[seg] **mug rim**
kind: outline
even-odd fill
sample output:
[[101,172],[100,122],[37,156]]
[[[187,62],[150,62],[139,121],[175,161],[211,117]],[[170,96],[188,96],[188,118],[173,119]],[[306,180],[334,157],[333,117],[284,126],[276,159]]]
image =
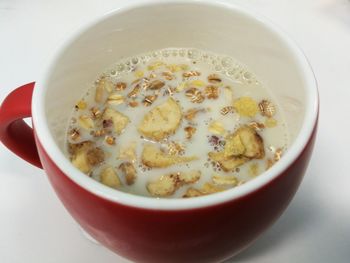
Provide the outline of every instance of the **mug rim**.
[[[36,83],[36,88],[34,89],[32,101],[32,116],[33,124],[37,138],[45,151],[50,158],[63,173],[74,182],[89,192],[104,199],[127,206],[145,209],[162,210],[183,210],[208,207],[239,199],[252,193],[267,185],[276,178],[280,176],[300,155],[309,142],[317,123],[319,107],[319,100],[316,80],[311,67],[307,59],[301,50],[293,40],[284,32],[268,19],[259,14],[238,5],[225,2],[214,2],[209,0],[197,1],[179,0],[170,0],[166,1],[158,0],[154,0],[149,2],[133,3],[110,11],[93,19],[70,34],[66,37],[50,59],[49,63],[41,77]],[[113,16],[138,8],[148,7],[156,5],[172,5],[175,4],[196,4],[205,5],[209,7],[219,7],[226,8],[244,15],[250,19],[260,22],[269,30],[281,39],[287,48],[293,55],[301,69],[307,89],[306,96],[305,116],[297,136],[284,155],[276,164],[256,178],[243,185],[217,193],[193,198],[176,198],[172,199],[141,196],[127,193],[110,188],[90,178],[73,166],[56,144],[50,132],[45,113],[45,97],[46,91],[45,87],[53,68],[60,57],[65,51],[76,39],[93,26]]]

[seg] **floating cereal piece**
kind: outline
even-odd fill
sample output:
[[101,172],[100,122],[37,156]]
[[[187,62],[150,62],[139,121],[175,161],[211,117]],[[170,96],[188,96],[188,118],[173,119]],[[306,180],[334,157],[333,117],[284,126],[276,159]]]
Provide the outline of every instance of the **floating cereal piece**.
[[166,71],[168,72],[162,72],[161,75],[167,80],[173,80],[174,79],[174,75],[170,72]]
[[104,161],[105,156],[104,152],[101,148],[97,147],[90,149],[87,152],[87,160],[90,165],[95,166],[99,164]]
[[86,109],[87,105],[87,103],[85,101],[81,100],[75,105],[75,108],[78,110],[82,110]]
[[247,117],[254,117],[257,113],[259,109],[257,103],[252,98],[248,97],[242,97],[234,101],[233,106],[236,111],[240,116]]
[[129,106],[135,108],[133,107],[137,107],[139,103],[137,101],[133,100],[128,103]]
[[100,180],[103,184],[112,188],[119,188],[121,185],[120,179],[119,178],[113,167],[107,167],[101,172],[100,176]]
[[199,103],[203,102],[205,98],[202,93],[201,91],[200,91],[196,88],[191,88],[187,90],[186,89],[185,96],[189,98],[191,102],[195,103]]
[[105,129],[101,129],[101,130],[94,131],[91,133],[94,137],[98,137],[102,136],[106,134],[106,130]]
[[209,125],[208,129],[210,132],[218,135],[222,135],[226,134],[226,131],[222,123],[218,121],[214,121]]
[[152,144],[146,144],[142,152],[142,163],[147,166],[153,168],[164,168],[179,163],[183,163],[192,161],[197,159],[197,157],[195,156],[176,156],[164,153],[161,149]]
[[151,71],[151,70],[155,70],[167,64],[163,63],[165,62],[160,61],[156,61],[152,63],[146,68]]
[[197,189],[191,187],[189,188],[188,188],[186,192],[182,197],[185,198],[197,197],[205,195],[204,194],[204,193]]
[[155,81],[150,82],[148,86],[149,89],[153,90],[157,90],[162,88],[165,84],[163,81],[157,80],[153,80]]
[[128,144],[120,147],[119,154],[117,158],[121,160],[132,162],[135,162],[137,158],[136,153],[136,142],[132,142]]
[[189,71],[185,72],[181,75],[185,78],[187,78],[195,76],[200,76],[201,74],[200,72],[196,71]]
[[109,145],[115,145],[115,142],[116,138],[112,136],[106,136],[105,138],[105,142]]
[[135,71],[134,75],[136,76],[134,77],[141,78],[144,76],[144,72],[140,70],[136,71]]
[[125,163],[120,164],[119,168],[122,172],[125,178],[127,184],[130,185],[134,184],[135,181],[137,176],[137,172],[132,163],[128,162],[123,162]]
[[264,129],[265,127],[266,126],[262,123],[257,122],[253,121],[249,123],[248,126],[256,130],[256,131],[260,131]]
[[181,83],[175,88],[176,92],[180,92],[186,88],[186,84],[187,83],[183,82]]
[[74,141],[78,140],[80,137],[80,133],[78,129],[73,129],[69,131],[69,138]]
[[217,99],[219,96],[219,91],[218,87],[211,85],[210,85],[205,88],[205,94],[208,99]]
[[274,154],[274,160],[275,162],[279,161],[283,153],[283,150],[280,148],[276,149],[276,150]]
[[115,86],[115,89],[118,91],[122,91],[126,89],[127,85],[125,82],[117,82]]
[[149,193],[153,196],[164,197],[169,196],[175,193],[175,191],[185,184],[189,184],[194,183],[200,179],[201,173],[200,171],[191,171],[189,172],[184,172],[174,173],[162,176],[155,181],[147,184],[147,189]]
[[221,79],[217,74],[213,74],[209,75],[207,79],[208,79],[208,82],[215,84],[221,83],[222,80]]
[[263,141],[260,135],[252,128],[248,126],[243,126],[238,129],[235,132],[232,136],[235,137],[235,136],[239,136],[239,138],[245,149],[244,153],[241,153],[246,157],[251,158],[260,159],[264,158],[265,154]]
[[161,176],[157,181],[148,183],[147,185],[147,189],[149,193],[153,196],[164,197],[174,194],[177,188],[176,183],[172,177],[168,175],[163,175],[165,176]]
[[271,117],[272,118],[267,118],[264,123],[267,128],[272,128],[277,126],[277,120],[275,120],[275,119]]
[[209,152],[208,155],[212,160],[216,161],[225,172],[230,172],[234,170],[236,168],[248,161],[249,159],[245,157],[225,157],[225,156],[224,152]]
[[189,81],[187,84],[187,86],[191,87],[189,86],[201,87],[205,86],[205,83],[203,81],[199,80],[191,80],[193,81]]
[[233,92],[231,88],[232,87],[227,86],[223,88],[224,94],[225,97],[227,101],[231,104],[233,99]]
[[191,126],[188,126],[184,128],[186,135],[186,139],[190,140],[193,136],[196,131],[196,128]]
[[168,149],[168,153],[171,155],[180,155],[184,154],[185,150],[185,147],[182,145],[178,143],[174,142],[171,142],[167,144]]
[[211,194],[223,191],[226,189],[221,188],[210,183],[205,183],[200,190],[203,194],[208,195],[206,194]]
[[259,104],[259,108],[262,115],[267,117],[271,117],[275,115],[276,109],[273,103],[267,100],[262,100]]
[[94,123],[93,119],[89,116],[85,115],[81,115],[78,119],[78,122],[79,126],[87,130],[94,128]]
[[145,96],[144,100],[142,101],[143,103],[143,105],[148,106],[152,105],[153,102],[157,99],[157,95],[147,95],[149,96]]
[[251,165],[250,163],[249,170],[249,174],[252,176],[257,176],[259,173],[259,165],[256,163],[252,163]]
[[227,158],[234,156],[239,156],[244,154],[246,150],[246,149],[243,143],[242,142],[239,134],[231,134],[233,135],[228,135],[226,138],[226,143],[224,149],[224,156]]
[[90,110],[93,118],[95,119],[99,119],[102,115],[102,112],[96,107],[92,107]]
[[184,118],[189,121],[194,121],[192,120],[196,117],[197,113],[201,112],[205,112],[205,109],[201,108],[194,108],[187,110],[184,114]]
[[169,98],[167,101],[154,108],[147,113],[145,115],[138,127],[138,130],[140,133],[148,138],[159,141],[167,137],[175,132],[181,123],[182,115],[181,109],[179,105],[173,98]]
[[220,112],[222,115],[226,115],[230,113],[233,113],[234,111],[234,110],[233,106],[225,106],[227,107],[223,107],[220,111]]
[[111,105],[118,105],[124,103],[124,97],[120,94],[116,93],[112,93],[114,94],[109,95],[107,99],[107,103]]
[[174,73],[177,72],[184,70],[187,70],[188,68],[189,67],[185,64],[170,64],[166,66],[168,70],[169,68],[169,70]]
[[127,94],[127,97],[131,98],[135,98],[140,91],[141,88],[139,84],[137,84],[133,89],[132,91]]
[[111,120],[113,123],[114,130],[117,134],[121,134],[122,132],[130,121],[128,117],[125,115],[117,111],[110,108],[107,108],[104,112],[102,118],[105,120]]
[[212,180],[215,185],[228,186],[232,187],[237,185],[238,184],[238,180],[235,176],[229,175],[221,175],[215,174],[212,176]]
[[95,102],[100,103],[104,102],[103,101],[104,93],[104,89],[103,85],[99,85],[96,87],[95,96]]

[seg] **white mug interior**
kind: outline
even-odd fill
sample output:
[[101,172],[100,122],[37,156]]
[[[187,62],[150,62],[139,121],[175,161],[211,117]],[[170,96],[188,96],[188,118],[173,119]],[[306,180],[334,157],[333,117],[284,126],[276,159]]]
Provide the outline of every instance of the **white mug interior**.
[[[311,134],[317,118],[317,90],[315,80],[311,69],[302,53],[288,37],[266,19],[236,6],[208,2],[188,1],[161,1],[140,5],[132,6],[109,13],[93,21],[67,39],[54,55],[42,79],[37,82],[33,98],[33,120],[39,140],[49,155],[66,175],[85,188],[105,198],[134,206],[161,209],[184,209],[213,204],[241,196],[265,184],[277,176],[300,154]],[[126,194],[109,188],[89,178],[71,165],[63,153],[65,134],[69,118],[76,102],[102,71],[122,58],[150,51],[170,47],[191,47],[232,56],[247,66],[271,91],[282,108],[291,137],[289,149],[280,161],[272,168],[257,178],[242,186],[214,195],[197,198],[195,203],[192,199],[181,200],[162,200]]]

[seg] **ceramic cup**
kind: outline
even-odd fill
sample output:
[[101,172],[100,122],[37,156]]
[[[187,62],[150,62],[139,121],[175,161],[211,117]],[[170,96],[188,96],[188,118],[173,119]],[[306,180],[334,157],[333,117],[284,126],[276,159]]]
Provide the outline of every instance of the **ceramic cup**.
[[[245,248],[275,221],[285,209],[295,193],[304,175],[314,144],[318,114],[318,93],[313,73],[304,55],[290,39],[270,22],[256,14],[233,5],[211,1],[150,1],[145,4],[134,4],[111,12],[96,19],[67,38],[50,60],[45,72],[37,82],[25,85],[10,93],[2,104],[0,112],[0,139],[9,149],[27,161],[44,169],[53,187],[64,206],[85,231],[100,243],[124,257],[137,262],[213,262],[225,260]],[[149,51],[169,47],[192,47],[232,56],[247,65],[274,94],[284,112],[291,138],[291,145],[280,160],[273,167],[250,182],[230,190],[206,196],[187,199],[158,199],[127,194],[107,187],[91,179],[72,166],[63,153],[65,131],[72,107],[87,87],[101,71],[121,58]],[[32,117],[33,130],[22,121],[26,117]]]

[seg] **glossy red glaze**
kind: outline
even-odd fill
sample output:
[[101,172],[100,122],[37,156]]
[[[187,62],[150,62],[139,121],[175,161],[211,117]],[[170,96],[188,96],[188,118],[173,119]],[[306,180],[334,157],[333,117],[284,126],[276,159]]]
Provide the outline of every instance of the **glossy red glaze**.
[[129,207],[106,200],[91,193],[81,187],[67,177],[47,154],[37,138],[38,149],[45,170],[57,194],[67,209],[76,220],[89,234],[106,247],[125,257],[138,262],[212,262],[221,261],[237,253],[248,245],[261,233],[269,227],[282,213],[295,193],[301,181],[310,158],[314,143],[316,131],[316,127],[305,149],[296,161],[287,168],[285,172],[267,185],[244,197],[222,204],[204,208],[181,211],[173,211],[149,210]]
[[3,102],[0,108],[0,140],[4,145],[23,159],[36,166],[42,168],[37,151],[33,135],[33,131],[23,120],[23,118],[31,117],[31,105],[34,82],[22,86],[16,89],[9,94]]
[[[66,175],[62,171],[46,153],[40,142],[40,138],[35,137],[37,149],[34,142],[33,131],[21,119],[30,115],[31,94],[35,83],[31,83],[21,87],[10,94],[1,106],[0,115],[0,139],[7,147],[26,160],[37,166],[41,167],[38,155],[54,189],[64,205],[74,218],[89,234],[106,247],[125,257],[138,262],[212,262],[221,261],[234,255],[246,247],[274,222],[282,213],[295,193],[303,177],[312,152],[316,133],[316,126],[306,146],[299,157],[281,174],[268,184],[245,196],[228,202],[203,208],[197,209],[171,211],[144,209],[126,206],[116,202],[112,202],[89,192],[74,182]],[[17,106],[19,98],[21,103]]]

